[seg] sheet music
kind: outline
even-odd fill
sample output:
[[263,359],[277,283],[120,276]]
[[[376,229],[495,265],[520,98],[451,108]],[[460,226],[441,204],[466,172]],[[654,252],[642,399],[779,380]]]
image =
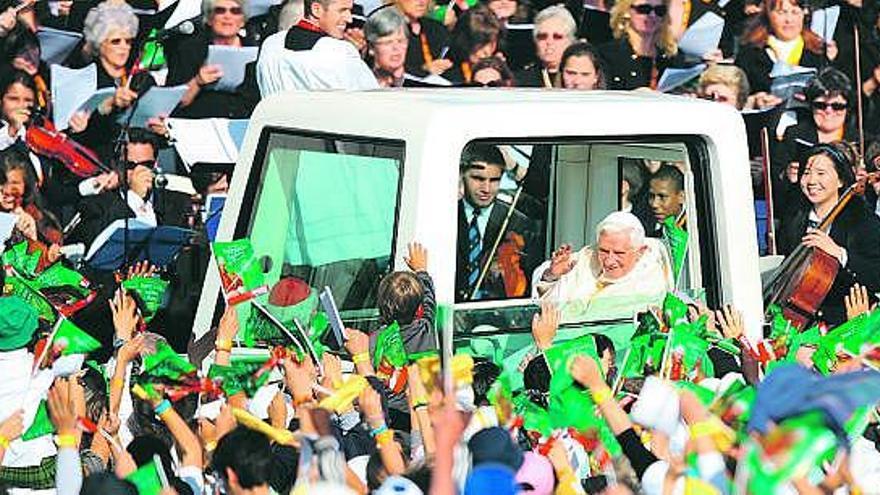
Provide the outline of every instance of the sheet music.
[[706,64],[699,64],[692,67],[683,69],[671,68],[667,68],[663,73],[658,83],[657,91],[661,92],[668,92],[686,84],[693,79],[701,75],[707,68]]
[[682,52],[699,57],[717,49],[720,42],[725,22],[723,18],[715,13],[710,11],[705,13],[691,25],[687,29],[678,43],[678,47]]
[[244,81],[246,65],[256,59],[258,52],[258,47],[233,47],[218,45],[210,45],[208,48],[208,54],[205,65],[220,65],[223,75],[211,88],[218,91],[222,91],[233,92]]
[[833,40],[840,14],[840,6],[836,5],[823,9],[819,9],[813,12],[811,18],[811,30],[822,38],[827,42]]
[[53,120],[57,129],[63,130],[68,127],[70,119],[77,109],[95,93],[97,84],[97,68],[95,64],[91,64],[81,69],[72,69],[59,65],[50,65],[51,89],[51,94],[53,106]]
[[[148,119],[170,115],[181,99],[187,90],[187,85],[180,85],[172,87],[160,87],[156,86],[152,87],[144,94],[140,96],[135,111],[134,115],[131,119],[131,127],[146,127]],[[116,121],[121,124],[125,122],[132,110],[130,107],[127,111],[121,113]]]
[[167,121],[168,129],[175,141],[175,146],[182,160],[190,167],[197,163],[236,163],[238,156],[238,148],[230,132],[230,122],[237,122],[221,118],[199,119],[182,119],[172,118]]
[[2,252],[2,247],[9,238],[17,222],[18,216],[10,213],[0,212],[0,252]]
[[37,35],[39,42],[41,59],[48,64],[61,64],[79,44],[83,37],[82,33],[61,30],[48,27],[40,27],[37,31]]

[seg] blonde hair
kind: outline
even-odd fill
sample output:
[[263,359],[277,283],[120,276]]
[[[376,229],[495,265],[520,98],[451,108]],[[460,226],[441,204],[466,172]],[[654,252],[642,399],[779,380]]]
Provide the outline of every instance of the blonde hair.
[[[628,31],[631,17],[630,10],[636,0],[618,0],[611,9],[610,14],[610,24],[612,28],[615,39],[628,39]],[[659,29],[655,35],[655,45],[659,48],[667,55],[674,55],[678,52],[677,42],[674,35],[671,24],[668,10]],[[663,0],[663,5],[669,8],[670,0]]]
[[737,92],[737,99],[736,104],[738,109],[742,109],[750,92],[750,88],[746,74],[741,68],[733,65],[718,65],[717,64],[709,67],[701,76],[699,82],[699,88],[702,93],[709,85],[720,84],[732,88]]

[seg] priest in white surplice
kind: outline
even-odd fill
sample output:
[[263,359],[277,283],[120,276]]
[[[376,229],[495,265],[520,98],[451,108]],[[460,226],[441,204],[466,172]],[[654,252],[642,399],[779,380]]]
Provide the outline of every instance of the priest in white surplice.
[[634,313],[644,310],[647,306],[662,303],[666,293],[674,289],[672,264],[666,247],[658,240],[645,237],[645,230],[636,216],[626,212],[612,212],[597,227],[597,240],[595,246],[586,246],[577,252],[572,252],[571,247],[565,244],[555,251],[551,260],[538,267],[535,273],[534,293],[542,299],[552,301],[561,309],[563,322],[632,317]]
[[329,89],[352,90],[374,89],[379,87],[373,72],[363,61],[356,47],[345,39],[346,28],[351,21],[352,0],[305,0],[305,17],[287,31],[277,33],[267,38],[262,45],[256,66],[257,81],[263,97],[285,90],[324,90]]

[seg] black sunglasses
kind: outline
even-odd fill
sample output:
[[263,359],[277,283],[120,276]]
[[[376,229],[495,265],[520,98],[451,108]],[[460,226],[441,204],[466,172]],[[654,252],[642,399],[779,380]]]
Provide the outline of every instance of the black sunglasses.
[[127,170],[131,170],[139,166],[141,166],[152,169],[155,162],[155,160],[146,160],[137,162],[131,161],[125,161],[125,167]]
[[667,6],[663,5],[658,5],[643,4],[639,5],[635,5],[631,7],[636,13],[643,15],[648,15],[653,11],[657,17],[664,17],[668,10]]
[[811,107],[815,110],[825,110],[832,109],[835,111],[842,111],[848,109],[848,104],[840,102],[831,102],[811,101]]

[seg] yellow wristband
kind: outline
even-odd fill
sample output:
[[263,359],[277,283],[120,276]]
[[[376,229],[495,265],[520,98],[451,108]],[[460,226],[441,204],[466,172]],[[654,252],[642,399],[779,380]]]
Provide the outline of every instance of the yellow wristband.
[[10,444],[10,440],[6,437],[2,435],[0,435],[0,449],[7,450],[8,450]]
[[389,430],[385,430],[375,436],[376,445],[380,448],[391,443],[393,440],[393,431]]
[[116,377],[115,377],[110,380],[110,388],[112,389],[123,388],[124,386],[124,379]]
[[696,422],[690,426],[690,435],[692,439],[696,439],[702,437],[714,435],[719,429],[717,424],[710,420],[706,420],[704,421]]
[[207,452],[212,452],[216,449],[217,445],[217,441],[210,441],[205,444],[204,449]]
[[611,391],[608,387],[603,387],[595,391],[591,391],[591,395],[594,402],[597,406],[602,404],[606,402],[613,397]]
[[63,434],[57,436],[56,441],[56,445],[61,448],[75,448],[77,445],[77,441],[75,436],[71,434]]
[[229,339],[217,339],[215,342],[215,349],[219,352],[223,351],[224,352],[231,352],[233,345],[232,341]]
[[354,364],[360,364],[360,363],[369,361],[370,357],[368,352],[361,352],[363,353],[359,353],[352,356],[352,360]]

